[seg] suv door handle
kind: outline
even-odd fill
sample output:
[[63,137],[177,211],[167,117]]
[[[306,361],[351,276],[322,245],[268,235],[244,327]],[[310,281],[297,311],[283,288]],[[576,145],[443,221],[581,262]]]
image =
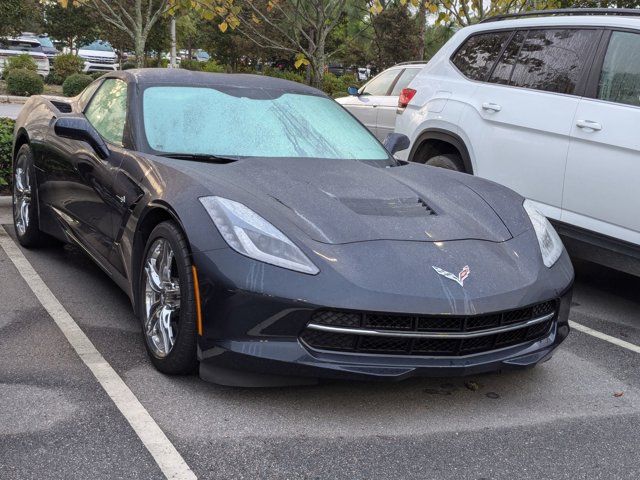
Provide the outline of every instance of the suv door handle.
[[578,120],[576,123],[577,127],[578,127],[585,130],[593,132],[594,131],[599,131],[603,128],[601,124],[597,122],[589,120]]
[[494,103],[486,102],[482,104],[482,109],[488,111],[496,112],[500,112],[503,108],[499,105]]

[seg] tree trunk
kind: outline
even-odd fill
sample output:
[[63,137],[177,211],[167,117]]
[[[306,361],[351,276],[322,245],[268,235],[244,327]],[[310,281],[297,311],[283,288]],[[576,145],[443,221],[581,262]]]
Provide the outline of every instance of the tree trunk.
[[136,63],[137,68],[144,68],[144,61],[146,38],[141,34],[137,34],[134,40],[135,51]]
[[417,57],[418,60],[424,60],[425,48],[426,19],[426,2],[423,0],[420,3],[417,16],[418,26],[418,36]]

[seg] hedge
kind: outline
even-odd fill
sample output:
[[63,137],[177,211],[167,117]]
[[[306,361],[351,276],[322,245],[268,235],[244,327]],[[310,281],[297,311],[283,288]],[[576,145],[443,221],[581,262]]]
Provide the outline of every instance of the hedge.
[[39,74],[31,70],[25,69],[14,69],[9,71],[7,78],[7,91],[10,95],[25,96],[37,95],[42,93],[44,89],[44,80]]
[[196,60],[193,60],[185,59],[180,61],[180,68],[188,70],[197,71],[201,71],[202,69],[202,63]]
[[10,185],[12,174],[12,150],[13,132],[15,123],[13,120],[6,118],[0,118],[0,191],[1,191]]
[[53,69],[57,76],[64,80],[71,75],[81,73],[84,67],[84,61],[83,59],[73,54],[61,54],[56,56],[53,62]]
[[94,81],[93,77],[89,75],[76,73],[66,78],[62,86],[63,91],[63,95],[69,97],[73,97],[81,93],[88,85]]
[[9,57],[5,63],[2,74],[2,78],[8,79],[8,75],[11,70],[22,69],[31,70],[29,71],[37,72],[37,65],[34,59],[30,55],[26,54],[20,54],[20,55]]

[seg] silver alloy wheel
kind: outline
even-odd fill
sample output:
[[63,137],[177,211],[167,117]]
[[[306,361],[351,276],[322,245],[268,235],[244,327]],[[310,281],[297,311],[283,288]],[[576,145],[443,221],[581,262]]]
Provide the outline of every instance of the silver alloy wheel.
[[31,204],[31,188],[28,168],[21,168],[17,167],[15,172],[14,191],[13,201],[14,203],[14,215],[15,225],[19,235],[24,236],[29,225],[29,212]]
[[180,285],[173,251],[168,240],[159,237],[152,245],[145,260],[144,269],[145,305],[143,324],[146,340],[154,355],[159,358],[165,358],[171,351],[175,343],[180,310]]

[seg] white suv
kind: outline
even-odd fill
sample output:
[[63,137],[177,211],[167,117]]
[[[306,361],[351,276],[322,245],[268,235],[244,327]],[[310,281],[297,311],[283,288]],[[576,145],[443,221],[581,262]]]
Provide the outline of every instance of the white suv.
[[576,254],[630,273],[640,274],[640,196],[634,191],[640,184],[640,10],[575,10],[568,16],[535,17],[525,14],[500,17],[460,30],[436,55],[400,95],[395,132],[410,137],[411,147],[397,156],[409,160],[458,170],[490,179],[510,187],[536,203],[540,211],[555,222],[569,249]]
[[92,72],[113,71],[118,69],[117,63],[118,59],[114,49],[112,47],[107,41],[97,40],[87,45],[81,46],[78,51],[78,56],[84,60],[84,65],[83,72],[88,73]]

